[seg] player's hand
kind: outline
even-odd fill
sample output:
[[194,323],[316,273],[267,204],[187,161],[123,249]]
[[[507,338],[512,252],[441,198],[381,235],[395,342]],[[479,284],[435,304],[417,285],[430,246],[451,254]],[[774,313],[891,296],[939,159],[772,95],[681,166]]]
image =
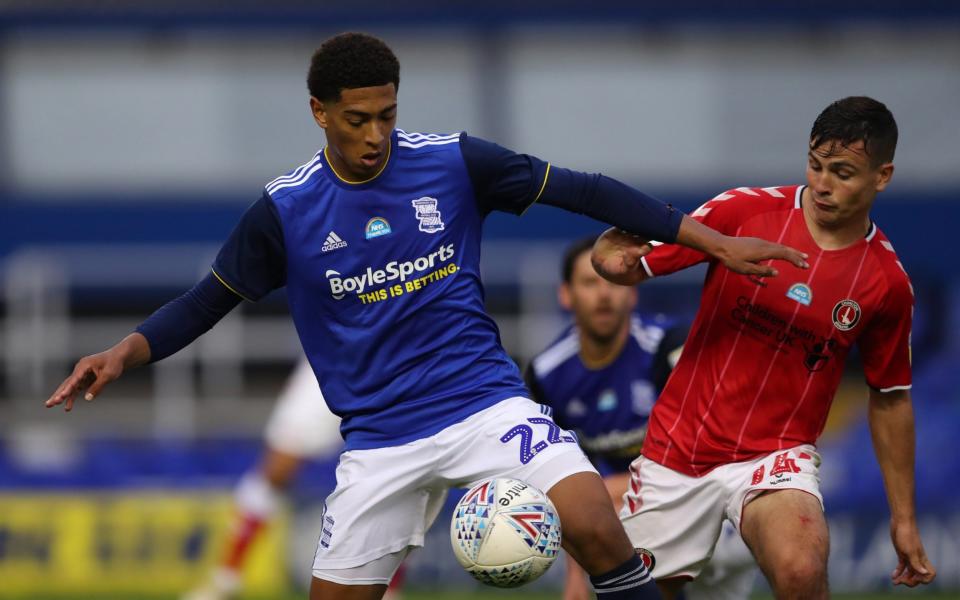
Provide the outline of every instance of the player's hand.
[[85,390],[84,398],[88,401],[93,400],[106,385],[119,377],[123,371],[123,362],[116,352],[109,350],[101,353],[85,357],[79,360],[70,376],[66,378],[46,402],[45,406],[50,408],[63,403],[66,411],[72,410],[77,394]]
[[763,277],[775,276],[779,273],[772,265],[760,263],[770,260],[785,260],[802,269],[809,268],[806,254],[787,246],[757,238],[747,237],[731,237],[727,236],[716,253],[716,257],[729,269],[739,274]]
[[936,576],[936,571],[927,557],[915,522],[903,523],[891,521],[891,538],[898,557],[898,565],[891,574],[891,578],[894,585],[904,585],[908,587],[914,587],[919,584],[930,584]]
[[591,260],[594,268],[601,276],[610,281],[622,285],[635,285],[648,277],[639,260],[653,249],[652,245],[646,240],[623,231],[617,228],[610,228],[597,239],[591,254]]
[[92,401],[106,385],[115,380],[127,369],[147,363],[150,358],[150,349],[147,340],[140,333],[133,333],[109,350],[82,358],[77,363],[71,375],[64,380],[53,394],[46,401],[44,405],[48,408],[63,404],[66,412],[72,410],[77,394],[83,391],[85,400]]

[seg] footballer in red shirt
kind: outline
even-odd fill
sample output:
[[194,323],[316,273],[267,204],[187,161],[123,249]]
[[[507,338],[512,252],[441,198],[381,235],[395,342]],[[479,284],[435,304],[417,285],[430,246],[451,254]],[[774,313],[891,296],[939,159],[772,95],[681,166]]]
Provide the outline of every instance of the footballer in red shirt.
[[763,278],[733,274],[702,253],[674,245],[652,244],[612,229],[597,242],[592,259],[602,275],[618,283],[631,284],[705,262],[709,265],[699,311],[682,355],[652,413],[642,454],[631,466],[633,476],[621,517],[633,543],[658,557],[653,573],[669,598],[704,566],[725,518],[738,527],[778,598],[827,598],[828,532],[818,485],[819,456],[814,445],[822,431],[850,349],[856,344],[861,352],[870,393],[869,422],[892,513],[891,535],[899,560],[892,583],[911,586],[932,581],[935,573],[925,554],[917,528],[914,503],[914,431],[911,398],[910,336],[914,301],[911,283],[890,242],[869,216],[873,200],[890,182],[898,130],[892,115],[882,103],[862,96],[835,101],[818,116],[810,136],[806,185],[728,190],[709,201],[690,215],[726,234],[767,238],[809,254],[806,271],[785,263],[777,277]]

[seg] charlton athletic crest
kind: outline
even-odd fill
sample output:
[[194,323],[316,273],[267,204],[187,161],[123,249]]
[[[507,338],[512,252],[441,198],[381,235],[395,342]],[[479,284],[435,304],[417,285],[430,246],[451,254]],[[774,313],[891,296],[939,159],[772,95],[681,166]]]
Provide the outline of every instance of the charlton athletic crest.
[[846,299],[837,303],[834,307],[832,313],[832,320],[836,328],[842,331],[848,331],[855,327],[859,322],[861,315],[861,309],[858,303],[851,299]]

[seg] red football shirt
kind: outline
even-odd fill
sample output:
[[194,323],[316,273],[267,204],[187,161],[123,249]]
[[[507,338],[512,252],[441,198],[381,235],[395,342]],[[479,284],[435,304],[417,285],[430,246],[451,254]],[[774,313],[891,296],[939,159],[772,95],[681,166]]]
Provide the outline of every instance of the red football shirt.
[[[691,216],[726,234],[764,238],[808,252],[810,268],[804,271],[780,260],[777,277],[765,279],[736,275],[711,258],[698,313],[680,359],[651,414],[643,455],[681,473],[699,477],[718,465],[750,459],[774,451],[816,441],[822,430],[852,344],[859,344],[868,385],[884,392],[911,387],[910,348],[913,294],[909,280],[888,239],[872,224],[865,238],[842,250],[823,250],[813,241],[801,209],[802,185],[771,188],[739,188],[723,193],[696,210]],[[650,276],[665,275],[709,259],[702,253],[677,245],[658,245],[642,262]]]

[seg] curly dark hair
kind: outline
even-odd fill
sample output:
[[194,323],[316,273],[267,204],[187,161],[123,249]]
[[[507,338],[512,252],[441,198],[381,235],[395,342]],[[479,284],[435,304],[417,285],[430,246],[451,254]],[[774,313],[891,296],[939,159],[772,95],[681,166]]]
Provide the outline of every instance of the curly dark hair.
[[346,32],[326,40],[313,54],[307,78],[307,86],[311,96],[322,101],[339,101],[342,89],[380,86],[393,83],[398,90],[399,84],[399,62],[390,48],[381,40],[371,35],[354,32]]
[[810,148],[816,148],[825,143],[837,143],[841,146],[846,147],[857,141],[863,141],[866,153],[870,158],[874,167],[893,160],[898,138],[898,129],[892,114],[884,104],[874,99],[864,96],[855,96],[841,99],[832,103],[820,113],[813,125],[810,136]]

